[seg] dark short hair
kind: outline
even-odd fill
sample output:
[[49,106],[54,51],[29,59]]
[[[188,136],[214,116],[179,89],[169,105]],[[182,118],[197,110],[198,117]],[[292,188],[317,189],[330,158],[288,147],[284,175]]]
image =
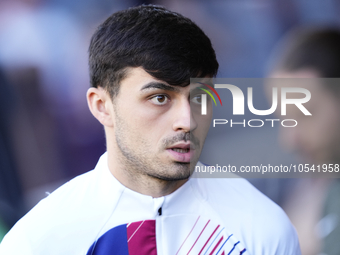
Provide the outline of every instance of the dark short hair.
[[125,76],[128,67],[141,67],[148,73],[155,78],[166,82],[171,85],[178,86],[187,86],[190,82],[190,78],[199,77],[216,76],[218,68],[218,64],[215,53],[210,40],[205,34],[194,22],[178,13],[170,11],[161,6],[149,5],[142,5],[114,13],[103,23],[98,28],[92,37],[89,49],[89,65],[91,86],[96,87],[100,86],[107,90],[112,97],[119,92],[119,83]]
[[310,68],[314,69],[320,73],[321,77],[332,78],[340,78],[340,30],[336,27],[328,27],[326,28],[317,28],[299,29],[292,32],[286,41],[284,49],[281,48],[281,59],[275,69],[279,69],[289,71],[296,71],[305,68]]

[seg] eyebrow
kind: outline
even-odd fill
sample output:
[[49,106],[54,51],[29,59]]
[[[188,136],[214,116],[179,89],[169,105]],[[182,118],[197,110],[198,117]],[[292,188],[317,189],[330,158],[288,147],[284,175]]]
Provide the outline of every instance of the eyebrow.
[[179,89],[169,85],[163,84],[165,83],[157,82],[151,82],[149,83],[148,83],[141,88],[141,90],[152,89],[158,89],[172,91],[177,91],[178,93]]
[[195,93],[199,92],[206,93],[201,90],[202,89],[207,89],[205,90],[212,91],[208,88],[203,86],[199,86],[194,88],[189,92],[191,93]]

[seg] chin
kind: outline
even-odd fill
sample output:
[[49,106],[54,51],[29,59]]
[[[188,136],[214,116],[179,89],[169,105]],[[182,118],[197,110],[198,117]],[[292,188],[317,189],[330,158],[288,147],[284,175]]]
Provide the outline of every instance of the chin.
[[190,171],[190,165],[192,165],[188,163],[174,162],[175,165],[173,166],[169,169],[163,169],[165,170],[164,172],[154,173],[148,175],[158,179],[166,181],[175,181],[184,180],[189,178],[191,174]]
[[189,175],[185,176],[161,176],[157,178],[163,181],[176,181],[185,180],[189,178],[191,176]]

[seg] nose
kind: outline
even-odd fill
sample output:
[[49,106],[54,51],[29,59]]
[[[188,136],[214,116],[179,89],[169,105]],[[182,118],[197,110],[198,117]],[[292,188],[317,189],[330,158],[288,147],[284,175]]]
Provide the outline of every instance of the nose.
[[178,105],[175,109],[174,115],[173,130],[176,131],[182,131],[186,133],[191,132],[196,129],[197,125],[197,124],[193,117],[192,116],[191,111],[190,104],[189,100],[185,99],[187,100],[181,100],[178,104]]

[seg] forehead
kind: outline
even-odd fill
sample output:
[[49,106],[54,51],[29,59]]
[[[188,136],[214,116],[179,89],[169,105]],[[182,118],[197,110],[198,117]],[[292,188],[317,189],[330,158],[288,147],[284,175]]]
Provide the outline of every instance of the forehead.
[[[271,93],[272,87],[276,87],[280,90],[282,88],[286,87],[290,87],[303,88],[308,90],[311,94],[311,98],[308,102],[303,104],[306,108],[310,110],[312,114],[312,117],[308,117],[311,121],[316,122],[321,117],[325,117],[325,115],[334,115],[333,113],[339,114],[340,110],[340,104],[338,99],[336,95],[326,86],[326,82],[330,80],[326,78],[321,78],[318,72],[312,69],[303,69],[295,71],[282,71],[282,70],[274,72],[269,77],[275,79],[268,79],[265,84],[266,84],[267,92],[271,99]],[[288,104],[287,107],[287,113],[300,113],[300,110],[293,104]],[[292,93],[288,93],[287,98],[293,99],[294,98],[301,98],[305,96],[300,93],[294,93],[290,92]]]
[[[278,70],[274,72],[269,75],[269,79],[266,80],[265,84],[267,88],[271,89],[272,87],[276,87],[280,88],[289,87],[304,88],[310,91],[314,95],[321,93],[324,89],[322,82],[319,75],[317,71],[310,69],[300,69],[302,70],[292,71]],[[290,95],[298,94],[300,93],[290,93]]]
[[176,93],[185,93],[189,91],[189,85],[184,87],[178,86],[173,86],[164,81],[157,79],[149,74],[141,67],[136,67],[134,68],[128,68],[127,71],[126,76],[120,83],[120,90],[128,91],[133,92],[146,92],[152,90],[165,90],[170,91]]
[[300,69],[295,71],[277,70],[276,70],[269,75],[269,78],[320,78],[321,76],[317,70],[310,68],[306,68],[304,69]]

